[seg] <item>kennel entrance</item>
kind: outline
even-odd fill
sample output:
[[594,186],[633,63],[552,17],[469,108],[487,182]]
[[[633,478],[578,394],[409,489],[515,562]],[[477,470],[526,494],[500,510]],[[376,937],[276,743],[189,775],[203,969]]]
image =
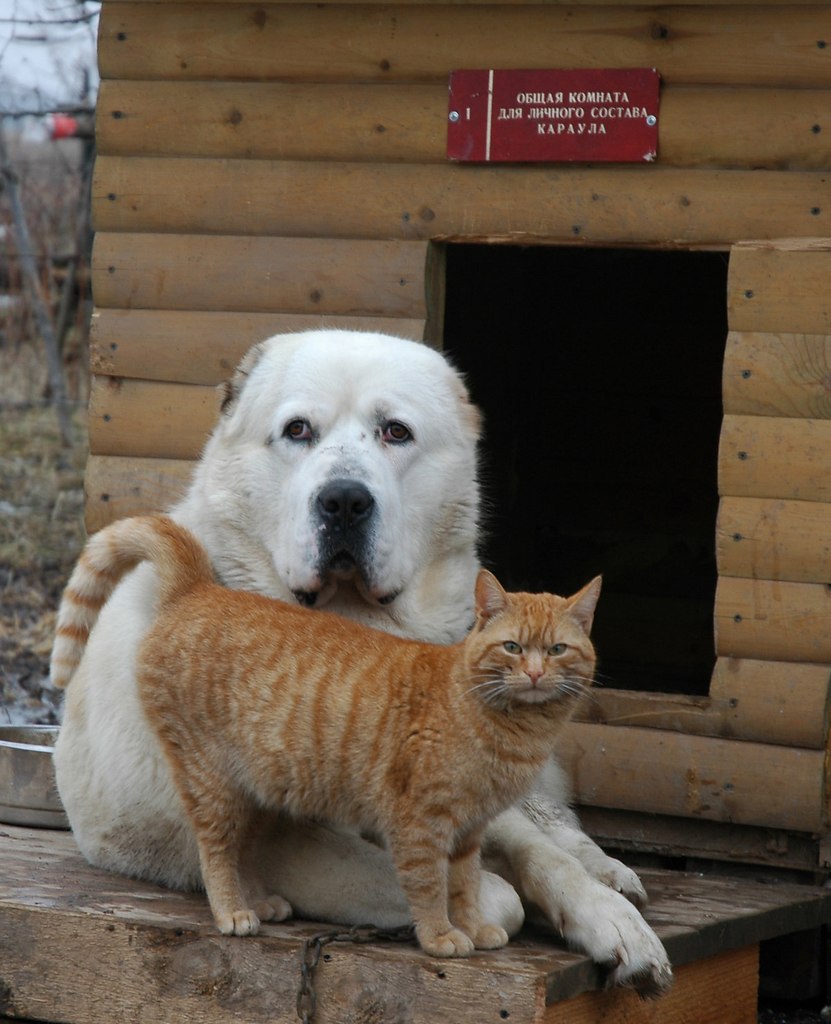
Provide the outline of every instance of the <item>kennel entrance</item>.
[[603,684],[616,688],[706,695],[714,666],[713,609],[716,585],[715,527],[718,508],[717,461],[722,415],[722,372],[727,331],[727,254],[715,252],[679,252],[460,244],[447,246],[444,348],[466,376],[474,398],[486,415],[482,472],[487,511],[484,559],[511,588],[572,593],[599,572],[605,580],[594,632]]

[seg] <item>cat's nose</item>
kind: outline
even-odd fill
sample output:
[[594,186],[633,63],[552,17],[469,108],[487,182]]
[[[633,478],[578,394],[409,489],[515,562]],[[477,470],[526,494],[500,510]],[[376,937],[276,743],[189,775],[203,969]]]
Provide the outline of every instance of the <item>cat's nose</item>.
[[375,500],[365,485],[358,481],[346,479],[338,479],[325,486],[318,495],[317,503],[322,518],[328,525],[347,530],[364,521],[372,512]]

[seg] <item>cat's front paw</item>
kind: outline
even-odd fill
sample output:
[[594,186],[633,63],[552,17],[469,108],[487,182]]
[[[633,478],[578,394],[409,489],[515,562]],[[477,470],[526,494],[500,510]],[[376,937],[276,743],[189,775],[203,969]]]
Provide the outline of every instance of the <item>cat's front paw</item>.
[[501,948],[507,944],[510,939],[506,930],[498,925],[490,924],[485,923],[479,926],[475,933],[473,941],[476,948],[484,950]]
[[281,896],[277,894],[272,894],[264,897],[255,904],[254,912],[255,912],[260,921],[266,921],[277,922],[286,920],[292,916],[293,910],[289,902]]
[[216,920],[217,927],[222,934],[239,936],[254,935],[259,931],[260,920],[254,910],[247,909],[238,911],[217,915]]
[[417,926],[416,933],[420,945],[428,955],[436,957],[466,957],[471,955],[475,948],[473,941],[465,933],[458,929],[452,928],[448,931],[440,932]]

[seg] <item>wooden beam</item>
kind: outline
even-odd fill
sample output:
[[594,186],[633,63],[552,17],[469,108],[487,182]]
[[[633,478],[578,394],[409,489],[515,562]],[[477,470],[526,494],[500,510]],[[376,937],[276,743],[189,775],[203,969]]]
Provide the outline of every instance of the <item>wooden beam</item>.
[[155,458],[133,458],[93,455],[87,459],[85,479],[85,524],[87,532],[91,534],[116,519],[127,516],[167,510],[184,496],[190,481],[195,463],[191,461]]
[[728,280],[728,307],[729,325],[733,331],[786,332],[831,335],[831,240],[827,238],[786,238],[778,241],[740,243],[731,250]]
[[827,584],[770,581],[720,576],[717,585],[714,616],[716,651],[719,656],[779,661],[831,664],[831,633],[828,627],[831,608],[831,587]]
[[716,552],[719,571],[722,575],[764,580],[775,580],[825,584],[831,581],[831,503],[777,499],[723,497],[720,503],[716,532]]
[[613,727],[572,721],[563,731],[556,750],[573,781],[576,802],[582,804],[808,832],[821,832],[827,819],[823,781],[825,752],[711,738],[633,727]]
[[663,7],[658,20],[649,8],[543,5],[522,6],[462,4],[412,5],[210,4],[117,3],[103,7],[98,44],[102,79],[242,79],[254,81],[440,81],[459,67],[659,67],[665,83],[718,84],[817,88],[831,83],[831,66],[818,42],[825,39],[826,23],[820,7],[790,6],[786,12],[765,6],[695,8],[691,6]]
[[419,242],[159,234],[109,234],[99,230],[94,243],[92,280],[97,306],[127,309],[167,309],[269,313],[288,313],[419,318],[425,317],[424,278],[427,243]]
[[97,309],[92,317],[90,347],[90,369],[96,374],[206,385],[215,385],[229,378],[241,358],[252,345],[275,334],[327,328],[382,332],[417,340],[423,337],[426,321],[420,318],[366,317],[310,313],[306,314],[205,312],[170,310]]
[[793,499],[809,501],[831,502],[831,474],[827,471],[831,460],[831,421],[822,419],[801,419],[760,416],[725,415],[723,419],[718,460],[719,493],[725,496]]
[[[216,235],[266,235],[316,239],[485,240],[724,246],[746,237],[771,238],[788,232],[810,234],[831,226],[831,204],[827,203],[828,177],[822,172],[733,171],[619,167],[573,168],[547,164],[499,167],[450,164],[395,164],[99,156],[93,187],[93,214],[98,232],[176,233],[194,237],[203,232]],[[302,306],[291,311],[309,311],[307,299]],[[109,305],[96,291],[98,305]]]
[[822,418],[831,419],[831,335],[730,331],[726,345],[723,378],[724,411],[730,414]]
[[[99,156],[177,156],[344,162],[376,162],[445,163],[447,141],[447,83],[426,84],[306,83],[215,81],[102,81],[98,99],[96,144]],[[668,85],[661,92],[659,166],[760,169],[823,170],[827,163],[827,146],[815,126],[824,124],[831,97],[827,90]]]

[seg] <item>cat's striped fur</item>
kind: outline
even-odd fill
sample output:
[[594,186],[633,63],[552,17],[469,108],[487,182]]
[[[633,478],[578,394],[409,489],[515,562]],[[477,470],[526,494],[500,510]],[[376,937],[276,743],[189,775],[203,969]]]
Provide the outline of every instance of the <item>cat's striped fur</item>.
[[600,587],[599,577],[569,599],[552,595],[510,594],[484,569],[476,582],[476,626],[462,643],[448,647],[397,638],[325,612],[309,610],[215,584],[206,553],[188,532],[165,517],[141,517],[118,521],[91,538],[70,580],[60,610],[52,678],[59,686],[68,683],[101,606],[122,575],[145,558],[154,564],[160,579],[158,615],[139,652],[138,679],[143,709],[163,745],[189,821],[197,839],[204,882],[217,925],[224,933],[247,934],[257,930],[260,918],[283,918],[292,910],[279,894],[255,900],[256,879],[241,878],[240,854],[259,807],[280,808],[288,814],[355,826],[381,838],[391,850],[423,949],[436,956],[468,955],[475,948],[497,948],[508,940],[503,928],[479,920],[479,844],[485,824],[526,792],[551,753],[556,735],[594,674],[594,652],[588,635]]

